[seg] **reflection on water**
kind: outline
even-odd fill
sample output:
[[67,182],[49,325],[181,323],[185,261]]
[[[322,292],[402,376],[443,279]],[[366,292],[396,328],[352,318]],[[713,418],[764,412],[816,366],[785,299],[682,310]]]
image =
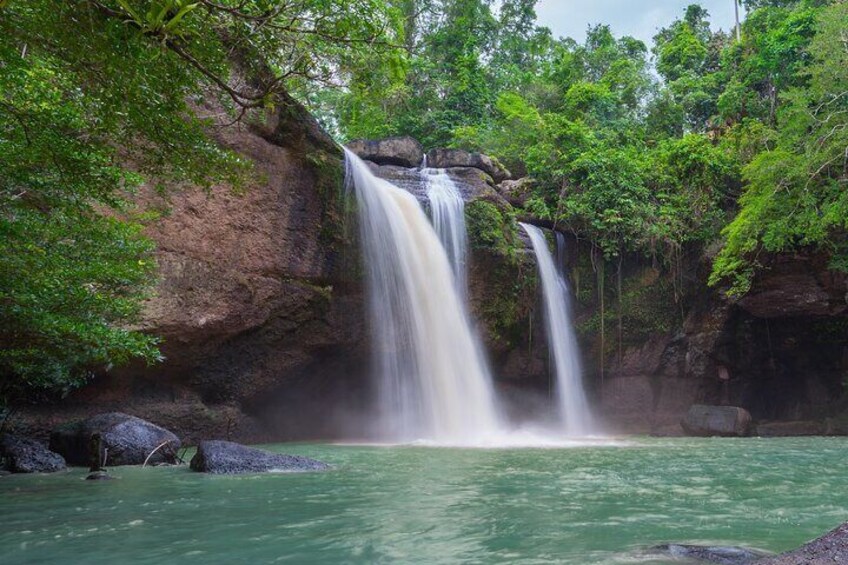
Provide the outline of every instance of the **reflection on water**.
[[44,476],[15,476],[0,478],[0,541],[4,563],[71,562],[100,563],[171,563],[193,557],[205,563],[231,562],[358,563],[553,562],[578,564],[663,563],[644,549],[662,542],[717,543],[779,551],[794,547],[848,519],[848,476],[843,465],[848,448],[846,439],[802,438],[794,439],[631,439],[623,445],[532,449],[469,449],[403,446],[288,445],[274,448],[331,462],[335,469],[324,473],[223,477],[195,474],[184,468],[119,468],[112,471],[119,481],[85,482],[83,470]]

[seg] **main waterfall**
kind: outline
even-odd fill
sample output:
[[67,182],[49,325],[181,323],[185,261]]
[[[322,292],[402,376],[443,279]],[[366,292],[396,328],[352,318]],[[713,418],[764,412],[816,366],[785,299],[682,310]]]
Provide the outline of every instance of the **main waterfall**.
[[582,383],[582,374],[576,337],[573,327],[569,303],[569,289],[564,274],[555,264],[543,232],[540,228],[524,223],[520,224],[530,237],[536,257],[544,295],[545,317],[548,343],[555,367],[557,379],[556,393],[560,418],[566,434],[572,436],[584,436],[594,432],[594,422]]
[[356,193],[360,234],[367,280],[375,370],[377,374],[380,416],[379,429],[391,436],[382,438],[397,441],[427,439],[445,443],[471,445],[484,443],[500,432],[501,426],[490,376],[483,355],[476,345],[465,307],[458,293],[448,256],[431,224],[414,196],[375,176],[361,159],[346,149],[346,185]]

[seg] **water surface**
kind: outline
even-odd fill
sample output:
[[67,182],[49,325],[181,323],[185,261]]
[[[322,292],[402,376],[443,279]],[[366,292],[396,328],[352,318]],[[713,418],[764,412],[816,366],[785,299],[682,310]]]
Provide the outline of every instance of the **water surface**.
[[83,562],[88,563],[176,563],[191,559],[200,563],[271,562],[310,563],[560,563],[575,564],[664,563],[643,551],[651,545],[666,542],[741,544],[774,552],[790,549],[848,519],[848,440],[838,438],[745,439],[633,439],[627,446],[556,449],[476,449],[319,445],[278,445],[270,449],[318,458],[334,465],[333,471],[311,474],[278,474],[231,477],[196,474],[185,468],[116,468],[111,472],[119,480],[86,483],[83,469],[53,475],[0,477],[0,544],[3,563]]

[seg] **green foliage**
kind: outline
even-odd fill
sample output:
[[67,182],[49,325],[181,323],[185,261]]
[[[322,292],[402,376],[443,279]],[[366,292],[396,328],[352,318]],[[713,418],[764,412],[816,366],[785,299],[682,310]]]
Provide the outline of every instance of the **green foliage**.
[[483,199],[477,199],[470,202],[465,209],[466,220],[470,243],[476,247],[489,250],[514,260],[517,237],[516,232],[517,227],[514,218],[504,212],[495,204]]
[[778,252],[809,245],[830,251],[834,268],[847,265],[845,237],[848,212],[845,187],[846,105],[845,3],[826,0],[750,0],[740,39],[710,29],[708,12],[695,4],[656,34],[651,52],[660,81],[653,78],[646,45],[630,37],[617,38],[607,26],[590,27],[583,45],[569,39],[554,41],[547,30],[536,26],[532,0],[505,1],[496,21],[483,0],[409,0],[407,7],[432,7],[435,17],[418,19],[408,75],[392,90],[394,97],[364,104],[361,120],[340,119],[342,131],[362,136],[404,132],[419,136],[426,145],[451,145],[494,154],[514,172],[531,174],[535,182],[525,210],[589,240],[608,259],[632,251],[653,255],[677,270],[682,248],[722,242],[710,283],[728,282],[732,293],[745,292],[757,267],[757,255],[763,251]]
[[[596,311],[578,326],[578,331],[585,336],[597,335],[600,330],[602,315],[607,328],[616,327],[620,315],[622,324],[622,338],[625,343],[640,346],[653,335],[672,332],[680,320],[680,313],[672,282],[666,277],[660,277],[658,272],[649,269],[624,278],[622,285],[622,294],[620,303],[615,293],[614,272],[610,273],[609,278],[604,286],[607,294],[606,302],[609,306],[604,312]],[[611,353],[618,345],[613,339],[606,343],[609,350],[604,353]],[[583,301],[588,301],[595,298],[595,291],[588,289]]]
[[113,0],[66,2],[15,0],[0,5],[0,401],[69,390],[96,372],[138,357],[151,363],[159,359],[156,338],[132,329],[156,276],[152,243],[142,236],[141,220],[149,221],[152,214],[138,213],[129,203],[142,183],[162,188],[173,183],[211,184],[228,183],[237,188],[248,170],[248,164],[213,141],[211,116],[241,118],[251,108],[273,108],[289,89],[307,93],[312,82],[361,69],[367,55],[389,68],[397,59],[394,10],[381,0],[327,1],[277,3],[261,1]]
[[816,19],[816,34],[809,48],[812,60],[804,70],[802,79],[807,85],[789,90],[783,97],[784,105],[780,110],[775,142],[770,140],[765,144],[777,146],[758,153],[745,168],[746,189],[740,200],[741,209],[736,217],[724,230],[725,245],[716,260],[710,282],[714,284],[728,280],[732,294],[741,294],[749,289],[756,262],[752,260],[758,250],[779,252],[798,247],[820,247],[836,254],[835,263],[839,263],[848,222],[848,161],[845,157],[848,144],[848,49],[844,36],[848,20],[848,4],[838,3],[819,12]]

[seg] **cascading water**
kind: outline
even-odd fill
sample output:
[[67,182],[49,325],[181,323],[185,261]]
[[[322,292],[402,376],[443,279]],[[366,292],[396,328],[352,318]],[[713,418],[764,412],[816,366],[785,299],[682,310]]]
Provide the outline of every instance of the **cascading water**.
[[457,288],[464,303],[467,292],[467,232],[464,213],[465,203],[457,186],[444,169],[431,169],[423,168],[422,177],[427,185],[427,194],[430,204],[433,225],[447,253],[453,269]]
[[595,425],[583,386],[578,347],[571,317],[569,288],[565,277],[554,261],[543,232],[539,227],[521,223],[530,238],[536,257],[543,290],[548,345],[552,355],[557,377],[556,393],[561,420],[566,434],[572,436],[584,436],[593,433]]
[[564,233],[558,232],[554,232],[555,236],[556,267],[558,275],[565,281],[567,281],[566,276],[566,259],[567,247]]
[[464,306],[458,293],[447,254],[415,197],[373,174],[362,160],[346,149],[346,186],[355,190],[358,206],[360,233],[367,279],[375,368],[378,373],[380,430],[389,431],[392,440],[405,441],[422,438],[446,443],[471,445],[483,443],[500,432],[500,422],[490,377],[484,358],[475,341]]

